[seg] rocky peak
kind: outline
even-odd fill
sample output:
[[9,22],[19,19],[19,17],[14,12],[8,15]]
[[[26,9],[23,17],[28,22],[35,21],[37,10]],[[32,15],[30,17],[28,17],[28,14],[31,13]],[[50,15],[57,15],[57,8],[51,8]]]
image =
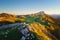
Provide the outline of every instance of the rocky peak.
[[39,11],[41,12],[36,13],[36,15],[45,15],[45,12],[43,11]]

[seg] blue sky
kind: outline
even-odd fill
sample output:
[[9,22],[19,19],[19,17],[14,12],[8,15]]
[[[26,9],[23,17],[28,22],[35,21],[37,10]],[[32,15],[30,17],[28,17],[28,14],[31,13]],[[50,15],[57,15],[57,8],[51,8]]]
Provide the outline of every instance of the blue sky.
[[0,0],[0,13],[4,12],[7,13],[20,14],[26,14],[33,13],[41,11],[45,11],[45,13],[50,14],[60,14],[60,0]]

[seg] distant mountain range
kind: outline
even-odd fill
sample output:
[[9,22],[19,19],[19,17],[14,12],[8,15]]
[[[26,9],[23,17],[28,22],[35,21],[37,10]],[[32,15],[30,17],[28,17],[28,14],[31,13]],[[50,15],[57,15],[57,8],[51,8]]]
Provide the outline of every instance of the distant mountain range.
[[55,15],[51,15],[56,18],[60,18],[60,13],[59,15],[57,14],[53,14]]
[[[20,40],[21,39],[21,40],[59,40],[60,39],[60,19],[58,18],[53,17],[52,15],[47,15],[47,14],[46,15],[44,11],[42,11],[34,14],[28,14],[28,15],[12,15],[12,14],[6,14],[6,13],[2,13],[2,14],[0,14],[0,28],[2,28],[2,29],[0,29],[1,34],[0,34],[0,40],[3,40],[6,39],[6,40],[11,39],[11,40]],[[12,27],[8,26],[8,25],[11,25]],[[8,34],[6,32],[8,31]],[[4,26],[4,25],[6,25]],[[14,25],[12,26],[12,25]],[[7,26],[5,27],[5,26]],[[15,26],[13,27],[13,26]],[[18,29],[20,29],[18,30]],[[26,32],[28,32],[26,33]],[[10,36],[10,35],[12,35]],[[30,35],[28,36],[28,35]],[[22,23],[22,24],[21,23]],[[26,25],[27,25],[27,26]],[[3,26],[4,26],[4,27]],[[7,28],[6,28],[7,27]],[[9,28],[8,27],[9,27]],[[14,29],[14,30],[13,29]],[[28,29],[28,30],[27,30]],[[18,33],[18,34],[17,34]],[[28,35],[27,35],[28,34]],[[16,39],[15,39],[16,38]]]

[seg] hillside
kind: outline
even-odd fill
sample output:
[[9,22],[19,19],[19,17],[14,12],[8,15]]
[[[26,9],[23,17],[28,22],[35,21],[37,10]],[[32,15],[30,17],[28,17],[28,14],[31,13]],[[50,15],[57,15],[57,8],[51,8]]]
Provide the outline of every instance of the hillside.
[[[57,25],[56,22],[59,19],[55,18],[50,15],[45,14],[44,11],[42,11],[34,14],[29,14],[29,15],[18,15],[16,16],[16,15],[6,14],[6,13],[0,14],[0,24],[2,25],[0,26],[0,31],[5,33],[8,29],[10,32],[7,34],[8,36],[6,38],[3,36],[3,33],[0,34],[0,38],[2,40],[6,39],[7,40],[11,39],[11,40],[15,40],[16,37],[16,40],[59,40],[60,39],[60,27],[59,27],[59,24],[60,22],[57,22]],[[30,31],[28,33],[31,33],[29,34],[30,36],[26,37],[27,36],[27,33],[26,33],[27,31]],[[26,27],[28,30],[24,30]],[[7,25],[11,25],[11,26],[7,26]],[[23,25],[27,25],[27,26],[23,26]],[[11,30],[13,28],[14,30]],[[18,32],[18,35],[17,35],[17,32]],[[12,25],[14,25],[13,27]],[[32,35],[34,35],[33,37]],[[24,37],[22,37],[23,35]],[[3,25],[5,25],[3,26]],[[23,28],[23,27],[25,27]],[[22,29],[20,30],[20,29]],[[6,30],[4,31],[4,30]],[[23,34],[21,35],[21,34]],[[10,35],[12,35],[10,36]],[[21,23],[22,23],[22,24]],[[5,26],[5,27],[4,26]],[[16,28],[15,28],[16,27]],[[14,29],[15,28],[15,29]],[[19,29],[19,30],[18,30]],[[20,31],[19,30],[20,30]],[[22,30],[22,31],[21,30]],[[24,30],[24,31],[23,31]],[[25,32],[25,33],[24,32]],[[2,34],[2,35],[1,35]],[[14,35],[13,34],[14,34]],[[15,35],[16,34],[16,35]],[[14,35],[15,35],[15,36]],[[20,36],[19,36],[20,35]],[[25,36],[24,35],[25,35]],[[12,37],[13,36],[13,37]]]
[[5,13],[1,13],[0,16],[0,20],[1,22],[6,21],[15,22],[13,21],[17,20],[16,15],[9,14]]

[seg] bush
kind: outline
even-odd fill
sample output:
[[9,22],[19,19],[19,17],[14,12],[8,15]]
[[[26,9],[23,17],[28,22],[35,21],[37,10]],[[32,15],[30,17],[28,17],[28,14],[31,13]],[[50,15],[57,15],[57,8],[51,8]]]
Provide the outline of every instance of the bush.
[[21,23],[21,21],[19,20],[14,21],[17,23]]

